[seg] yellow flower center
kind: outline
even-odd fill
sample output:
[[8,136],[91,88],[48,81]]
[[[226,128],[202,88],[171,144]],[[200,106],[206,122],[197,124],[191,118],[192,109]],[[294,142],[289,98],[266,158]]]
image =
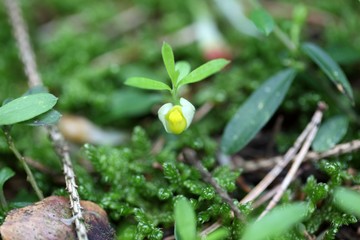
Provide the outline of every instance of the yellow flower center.
[[168,130],[172,133],[175,134],[179,134],[183,132],[186,128],[187,123],[185,118],[183,115],[182,111],[182,107],[177,105],[178,106],[175,106],[167,113],[165,117],[167,125]]

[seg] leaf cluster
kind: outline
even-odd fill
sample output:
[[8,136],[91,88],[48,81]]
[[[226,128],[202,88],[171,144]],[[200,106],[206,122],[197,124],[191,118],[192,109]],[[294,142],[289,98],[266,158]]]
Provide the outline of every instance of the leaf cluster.
[[171,81],[171,86],[161,81],[151,79],[142,77],[133,77],[126,80],[125,84],[130,86],[144,89],[155,90],[166,90],[170,91],[174,98],[176,99],[179,88],[184,85],[198,82],[203,80],[224,68],[229,62],[228,60],[224,59],[215,59],[210,61],[191,71],[189,63],[185,61],[180,61],[175,63],[174,55],[173,51],[171,47],[168,43],[164,42],[161,50],[162,54],[163,61],[168,75]]

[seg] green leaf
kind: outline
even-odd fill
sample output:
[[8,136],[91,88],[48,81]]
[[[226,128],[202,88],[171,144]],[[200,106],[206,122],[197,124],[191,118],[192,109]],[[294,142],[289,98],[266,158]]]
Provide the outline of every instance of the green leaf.
[[260,31],[266,35],[268,35],[273,31],[275,24],[273,19],[269,13],[264,9],[260,8],[256,9],[251,13],[251,14],[250,18],[253,22],[259,31]]
[[217,72],[218,72],[226,66],[229,62],[228,60],[224,59],[214,59],[202,65],[194,70],[188,75],[178,82],[178,86],[180,86],[186,84],[194,83],[202,80]]
[[43,114],[42,114],[34,119],[32,119],[24,123],[30,126],[44,126],[53,125],[57,123],[60,119],[62,115],[57,111],[52,109],[52,110],[49,111]]
[[218,229],[208,235],[204,237],[204,240],[220,240],[227,239],[227,238],[230,234],[229,230],[227,228],[223,227],[222,227]]
[[302,221],[306,216],[308,209],[305,203],[296,203],[288,205],[276,207],[269,213],[259,220],[251,223],[245,228],[244,233],[242,240],[261,240],[270,238],[278,236],[284,233],[292,228],[296,224]]
[[164,64],[166,68],[168,74],[173,84],[174,86],[177,80],[177,74],[175,68],[175,63],[173,51],[170,45],[165,42],[164,42],[162,46],[162,56]]
[[127,79],[124,84],[130,86],[135,87],[143,89],[156,90],[171,90],[169,86],[166,84],[162,82],[155,80],[147,78],[139,77],[134,77]]
[[340,187],[339,187],[335,189],[334,194],[334,201],[335,205],[342,209],[344,211],[349,214],[353,214],[360,218],[360,205],[358,204],[360,201],[360,193],[346,188]]
[[318,131],[318,132],[312,144],[312,148],[314,151],[321,152],[325,151],[333,147],[343,138],[347,131],[348,125],[348,119],[347,117],[342,115],[338,115],[331,118],[322,124]]
[[267,122],[271,117],[282,102],[295,76],[295,70],[291,69],[287,69],[278,73],[270,78],[257,89],[238,110],[228,123],[222,137],[221,148],[224,153],[231,154],[236,152],[243,148],[256,134]]
[[175,204],[175,230],[177,238],[175,239],[180,240],[197,240],[196,223],[195,213],[194,211],[191,204],[186,198],[182,197],[182,198],[178,199]]
[[[111,96],[107,105],[109,114],[108,113],[110,119],[115,120],[122,118],[130,118],[136,116],[140,116],[149,113],[151,110],[151,108],[154,104],[162,102],[163,98],[161,94],[157,93],[153,93],[145,92],[137,89],[127,88],[126,89],[122,89],[118,91],[113,92]],[[131,107],[129,107],[129,103],[131,103]]]
[[15,175],[15,172],[11,169],[7,167],[3,167],[0,171],[0,190],[4,189],[3,188],[4,183],[9,179]]
[[176,63],[175,68],[175,69],[178,74],[178,78],[177,80],[178,82],[186,76],[188,75],[191,69],[189,63],[185,61],[180,61]]
[[354,102],[352,89],[350,85],[346,76],[340,67],[325,51],[318,46],[312,43],[303,43],[302,48],[303,52],[311,58],[321,69],[329,78],[336,86],[338,90],[344,94],[353,102]]
[[6,98],[2,103],[2,105],[4,105],[12,101],[13,100],[15,99],[13,98]]
[[57,98],[51,94],[47,93],[41,93],[35,94],[25,96],[15,99],[8,103],[0,107],[0,125],[8,125],[28,120],[33,118],[41,114],[50,110],[57,102]]

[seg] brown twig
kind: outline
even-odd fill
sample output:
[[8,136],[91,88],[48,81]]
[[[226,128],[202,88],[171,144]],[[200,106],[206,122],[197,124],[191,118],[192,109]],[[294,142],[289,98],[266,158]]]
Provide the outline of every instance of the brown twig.
[[[324,152],[320,153],[312,151],[307,153],[305,157],[304,161],[316,161],[320,159],[325,158],[332,157],[356,151],[360,149],[360,140],[357,139],[347,143],[339,144],[328,150]],[[250,172],[273,167],[280,161],[283,159],[283,156],[276,156],[271,158],[266,159],[250,160],[244,160],[241,158],[237,157],[235,162],[237,162],[236,167],[238,168],[242,168],[244,172]]]
[[266,202],[274,196],[278,190],[280,186],[281,185],[278,185],[276,186],[272,189],[271,189],[258,198],[253,204],[252,202],[252,207],[254,208],[258,208],[260,206],[264,203]]
[[199,121],[211,111],[214,107],[214,103],[210,102],[207,102],[204,104],[196,111],[193,122],[197,122]]
[[237,218],[243,221],[245,220],[239,209],[234,203],[234,199],[231,198],[226,191],[225,192],[212,176],[196,157],[196,152],[190,149],[185,149],[183,152],[184,157],[186,161],[196,168],[200,173],[204,181],[208,183],[213,186],[218,195],[222,198],[222,200],[228,204],[234,213]]
[[[75,219],[75,225],[77,236],[79,240],[86,240],[88,239],[81,209],[80,200],[75,181],[75,175],[73,169],[67,144],[56,126],[49,126],[47,129],[56,151],[62,161],[65,178],[66,186],[70,196],[70,203],[73,216]],[[21,11],[16,0],[4,0],[4,2],[8,12],[11,26],[12,26],[15,39],[20,52],[20,57],[23,63],[26,74],[28,78],[28,82],[30,87],[41,85],[44,85],[38,72],[34,54],[31,45],[25,22],[24,22]]]
[[[257,200],[252,203],[252,207],[254,208],[258,208],[259,207],[264,203],[266,202],[274,196],[279,189],[280,188],[280,184],[278,184],[263,195],[258,198]],[[301,176],[302,171],[301,170],[297,172],[293,179],[297,178],[300,174]]]
[[298,151],[301,145],[304,141],[306,137],[309,133],[313,129],[320,123],[322,115],[323,108],[319,106],[317,110],[314,114],[310,122],[304,130],[296,140],[293,146],[289,149],[281,160],[277,162],[274,168],[264,177],[260,183],[240,201],[241,203],[245,203],[253,200],[261,194],[272,182],[281,172],[291,160],[295,155]]
[[16,0],[4,0],[5,4],[7,8],[9,14],[10,22],[13,28],[13,33],[18,47],[20,51],[20,57],[24,65],[24,69],[26,74],[28,78],[29,84],[31,87],[35,86],[42,85],[42,82],[37,70],[37,66],[35,60],[34,54],[30,44],[30,40],[27,32],[27,28],[22,16],[20,9],[17,4]]
[[322,118],[322,114],[325,109],[326,109],[326,105],[323,103],[319,103],[318,107],[318,111],[314,114],[319,116],[317,117],[318,121],[317,124],[313,127],[307,136],[299,152],[295,158],[293,163],[289,171],[284,179],[275,195],[264,211],[261,214],[258,218],[258,220],[265,216],[278,202],[287,188],[290,184],[300,166],[312,142],[315,137],[320,123]]
[[58,173],[54,170],[33,159],[29,157],[25,156],[24,159],[28,165],[37,170],[48,175],[53,176],[51,177],[56,177],[60,175],[60,173]]

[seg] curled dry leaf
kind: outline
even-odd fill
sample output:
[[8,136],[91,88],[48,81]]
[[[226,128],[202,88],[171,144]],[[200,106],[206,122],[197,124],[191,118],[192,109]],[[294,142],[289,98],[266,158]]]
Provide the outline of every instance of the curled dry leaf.
[[[30,240],[53,240],[62,239],[73,240],[77,239],[69,206],[69,201],[66,197],[52,196],[41,201],[29,206],[11,211],[6,218],[4,223],[0,228],[1,236],[3,240],[21,240],[25,239]],[[107,240],[114,239],[114,232],[108,221],[106,212],[96,204],[88,201],[81,201],[81,203],[89,240]]]
[[106,130],[99,127],[86,118],[74,115],[63,115],[58,124],[59,129],[66,139],[72,142],[79,143],[84,144],[82,143],[87,143],[105,145],[119,145],[127,139],[127,135],[125,133],[113,130]]

